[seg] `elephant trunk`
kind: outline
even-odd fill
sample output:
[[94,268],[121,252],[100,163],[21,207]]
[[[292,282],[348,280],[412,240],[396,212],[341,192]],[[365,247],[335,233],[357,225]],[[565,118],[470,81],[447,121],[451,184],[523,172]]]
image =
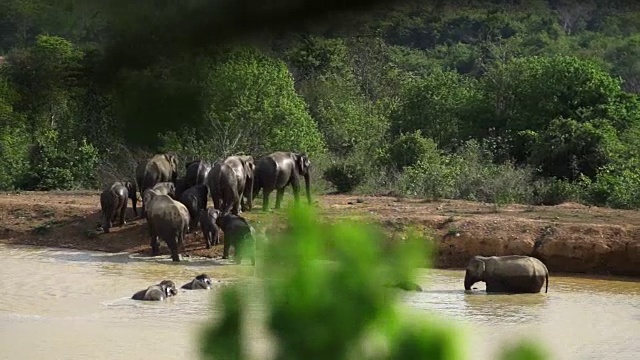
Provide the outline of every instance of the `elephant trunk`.
[[310,186],[310,175],[308,171],[306,172],[304,176],[305,182],[305,187],[308,204],[311,205],[312,203],[311,199]]
[[471,287],[476,281],[473,277],[467,274],[465,277],[464,284],[465,290],[471,290]]

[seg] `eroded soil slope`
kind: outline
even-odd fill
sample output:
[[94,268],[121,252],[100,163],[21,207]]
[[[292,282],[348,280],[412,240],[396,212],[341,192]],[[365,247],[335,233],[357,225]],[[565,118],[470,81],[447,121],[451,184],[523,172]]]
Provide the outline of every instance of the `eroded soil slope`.
[[[445,201],[429,202],[388,197],[363,197],[339,195],[326,195],[316,199],[323,215],[329,218],[360,218],[382,224],[388,233],[401,232],[408,226],[416,226],[432,233],[437,250],[436,267],[464,267],[470,256],[520,254],[538,256],[555,272],[601,273],[640,276],[640,212],[590,207],[570,203],[557,206],[533,206],[513,205],[497,208],[492,205],[462,201]],[[109,235],[95,230],[100,221],[99,192],[24,192],[17,194],[0,194],[0,243],[22,244],[115,252],[151,253],[145,220],[129,220],[126,226],[113,228]],[[222,251],[221,245],[207,251],[202,234],[187,235],[186,246],[188,254],[218,258]],[[266,218],[258,210],[243,214],[260,227]],[[162,244],[161,253],[168,255],[168,249]],[[128,219],[133,219],[133,212],[129,207]],[[254,206],[261,205],[258,199]]]

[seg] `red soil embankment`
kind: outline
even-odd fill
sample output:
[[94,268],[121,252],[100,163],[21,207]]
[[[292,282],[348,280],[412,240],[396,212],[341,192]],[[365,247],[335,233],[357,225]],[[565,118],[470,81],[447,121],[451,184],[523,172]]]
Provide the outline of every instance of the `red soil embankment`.
[[[401,231],[409,225],[432,231],[437,251],[435,266],[441,268],[463,268],[472,255],[499,255],[516,254],[537,256],[546,263],[551,272],[580,273],[598,273],[616,275],[640,276],[640,212],[591,207],[570,203],[557,206],[533,206],[513,205],[496,208],[492,205],[463,201],[444,201],[430,202],[382,197],[363,197],[339,195],[326,195],[317,198],[322,215],[332,218],[366,216],[382,225],[388,232]],[[121,228],[113,228],[110,234],[96,234],[96,226],[100,221],[99,191],[86,192],[26,192],[0,195],[0,243],[32,245],[112,252],[125,252],[150,254],[149,242],[145,220],[133,220]],[[222,247],[218,245],[207,251],[201,233],[187,235],[186,248],[188,254],[216,258],[221,255]],[[262,216],[257,210],[243,214],[249,219],[260,223]],[[163,245],[161,253],[168,255],[168,249]],[[132,217],[132,209],[127,216]]]

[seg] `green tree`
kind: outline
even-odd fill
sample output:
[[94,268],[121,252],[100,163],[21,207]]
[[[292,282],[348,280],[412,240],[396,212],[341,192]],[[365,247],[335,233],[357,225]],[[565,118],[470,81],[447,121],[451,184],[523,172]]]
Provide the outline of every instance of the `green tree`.
[[431,138],[436,141],[439,147],[445,148],[461,138],[466,132],[466,127],[471,120],[475,105],[479,97],[475,81],[464,77],[454,72],[435,69],[428,76],[408,82],[403,91],[398,105],[390,115],[390,130],[393,135],[420,130],[423,136]]
[[264,154],[284,149],[302,151],[312,154],[323,151],[325,146],[317,126],[309,114],[303,99],[294,90],[293,79],[284,62],[268,56],[254,49],[237,47],[214,61],[205,60],[201,79],[204,92],[205,120],[198,134],[204,139],[208,139],[211,145],[219,147],[220,153],[227,154],[240,151],[256,154]]

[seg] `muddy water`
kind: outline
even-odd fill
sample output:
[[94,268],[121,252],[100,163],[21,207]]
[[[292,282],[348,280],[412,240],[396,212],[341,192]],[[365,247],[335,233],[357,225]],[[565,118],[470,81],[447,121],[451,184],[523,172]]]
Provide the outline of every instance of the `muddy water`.
[[[198,336],[204,322],[218,311],[212,297],[215,291],[181,291],[176,297],[163,302],[137,302],[129,299],[133,293],[163,279],[172,279],[180,286],[202,271],[222,281],[215,286],[221,286],[235,277],[248,275],[249,267],[211,265],[211,260],[197,259],[175,265],[167,259],[152,259],[128,255],[11,247],[0,245],[0,284],[2,288],[0,299],[0,359],[131,359],[152,356],[157,359],[198,359]],[[421,272],[418,280],[426,292],[403,294],[402,298],[408,309],[419,312],[433,311],[468,334],[470,359],[492,359],[502,344],[526,336],[538,340],[553,353],[553,359],[637,359],[640,349],[640,282],[552,276],[548,294],[520,295],[485,295],[482,282],[476,285],[480,291],[466,295],[462,289],[463,271],[434,270]]]

